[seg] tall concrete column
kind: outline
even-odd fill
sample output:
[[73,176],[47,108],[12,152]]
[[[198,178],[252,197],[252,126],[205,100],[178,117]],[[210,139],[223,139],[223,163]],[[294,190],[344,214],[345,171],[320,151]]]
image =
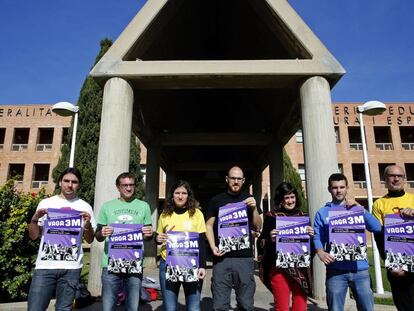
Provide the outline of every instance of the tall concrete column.
[[[158,143],[155,142],[147,147],[147,162],[146,175],[145,194],[145,198],[146,202],[150,205],[152,215],[152,219],[153,229],[155,232],[158,219],[159,186],[160,172],[161,148]],[[156,260],[156,247],[152,241],[145,243],[145,252],[144,256],[145,260],[145,264],[148,266],[155,266]]]
[[262,204],[262,172],[260,171],[253,175],[252,183],[253,193],[254,199],[255,197],[257,207],[259,207],[261,211],[263,211]]
[[[98,218],[100,208],[104,202],[120,196],[115,185],[115,179],[121,173],[129,170],[130,145],[133,107],[133,101],[134,97],[132,88],[125,80],[118,78],[112,78],[106,82],[104,89],[98,155],[96,176],[94,214]],[[91,247],[90,266],[88,284],[89,291],[95,296],[100,295],[101,291],[101,265],[104,243],[100,242],[94,241]]]
[[283,153],[283,148],[280,143],[274,143],[269,146],[269,170],[270,192],[270,197],[271,203],[270,205],[272,209],[274,205],[273,201],[275,189],[284,179]]
[[[331,103],[330,85],[324,77],[312,77],[305,81],[300,89],[302,119],[306,176],[306,183],[309,212],[312,223],[317,210],[332,199],[327,190],[327,182],[329,177],[332,173],[337,172],[337,159],[335,137]],[[316,255],[313,264],[314,292],[315,298],[319,300],[324,300],[325,296],[325,266]]]

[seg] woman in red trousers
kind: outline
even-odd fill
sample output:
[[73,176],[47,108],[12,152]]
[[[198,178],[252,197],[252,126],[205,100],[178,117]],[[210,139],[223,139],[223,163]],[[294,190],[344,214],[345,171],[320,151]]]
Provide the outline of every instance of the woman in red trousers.
[[[261,278],[266,287],[273,293],[275,305],[275,311],[289,311],[290,301],[290,296],[292,293],[292,311],[305,311],[307,308],[307,297],[312,295],[311,272],[310,268],[276,268],[276,245],[275,247],[276,237],[278,232],[275,228],[275,216],[304,216],[305,214],[300,211],[300,204],[297,190],[289,183],[283,182],[276,188],[274,200],[275,204],[275,208],[266,214],[262,232],[259,238],[258,244],[259,258],[261,258],[260,266]],[[307,226],[307,231],[310,236],[313,236],[313,229]]]

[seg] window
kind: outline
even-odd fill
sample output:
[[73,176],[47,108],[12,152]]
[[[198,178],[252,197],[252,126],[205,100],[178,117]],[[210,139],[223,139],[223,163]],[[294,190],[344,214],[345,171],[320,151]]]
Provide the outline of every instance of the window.
[[359,127],[348,127],[348,132],[350,149],[353,150],[362,150],[362,143],[360,129]]
[[298,167],[298,172],[300,176],[301,180],[301,181],[305,181],[306,177],[305,172],[305,165],[303,164],[299,164]]
[[22,183],[24,175],[25,164],[15,164],[10,163],[9,166],[8,175],[8,179],[15,178],[18,182]]
[[405,167],[406,177],[407,183],[410,188],[414,188],[414,163],[405,163]]
[[64,144],[68,144],[68,142],[69,136],[68,138],[69,132],[69,128],[63,128],[62,131],[62,140],[61,144],[64,145]]
[[12,151],[18,151],[27,150],[28,146],[29,137],[30,129],[28,128],[15,128],[14,133],[12,145]]
[[343,164],[342,163],[338,163],[338,172],[342,174],[343,174]]
[[380,179],[381,184],[385,187],[385,183],[383,179],[383,175],[386,167],[390,165],[395,165],[395,163],[378,163],[378,167]]
[[0,128],[0,151],[4,149],[4,145],[5,135],[6,129],[4,128]]
[[146,164],[140,164],[140,170],[143,178],[144,184],[146,181]]
[[364,164],[352,164],[352,172],[354,184],[355,188],[366,188],[366,180],[365,175]]
[[395,149],[393,147],[391,133],[390,127],[386,126],[380,126],[382,127],[375,126],[374,129],[375,141],[377,150],[391,150]]
[[414,127],[410,126],[403,126],[399,127],[400,131],[400,135],[401,139],[402,147],[403,150],[414,150]]
[[296,133],[296,143],[302,144],[303,142],[303,133],[301,129],[299,129]]
[[38,133],[38,138],[36,147],[36,151],[51,151],[52,149],[53,139],[54,129],[52,128],[39,128]]
[[33,169],[32,188],[33,188],[37,189],[47,185],[47,183],[48,185],[50,164],[34,164]]
[[336,126],[334,127],[335,135],[336,143],[340,143],[341,142],[340,137],[340,131],[338,126]]

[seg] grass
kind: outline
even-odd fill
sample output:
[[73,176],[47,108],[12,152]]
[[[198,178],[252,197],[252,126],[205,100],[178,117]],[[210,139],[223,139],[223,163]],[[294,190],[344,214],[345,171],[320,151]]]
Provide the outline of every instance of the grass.
[[[372,287],[375,293],[376,287],[376,281],[375,276],[374,261],[372,248],[370,247],[367,251],[368,258],[369,262],[369,271],[372,283]],[[386,269],[384,267],[384,263],[382,259],[380,259],[381,271],[382,276],[383,286],[385,292],[391,292],[391,287],[387,277]],[[390,298],[382,297],[374,297],[374,300],[375,304],[392,305],[394,305],[393,300],[390,296]]]
[[85,248],[83,249],[84,253],[83,262],[83,267],[81,271],[81,275],[80,278],[82,282],[86,287],[88,284],[88,278],[90,263],[90,248]]

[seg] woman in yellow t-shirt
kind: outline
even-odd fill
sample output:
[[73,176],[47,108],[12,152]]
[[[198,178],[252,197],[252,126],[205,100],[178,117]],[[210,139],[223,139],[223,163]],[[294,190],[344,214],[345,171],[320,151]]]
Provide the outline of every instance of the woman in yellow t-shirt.
[[[186,311],[200,311],[200,304],[202,281],[206,275],[205,264],[206,260],[205,249],[205,221],[202,212],[197,208],[197,204],[192,190],[187,181],[180,180],[171,187],[166,199],[164,209],[159,219],[156,235],[156,240],[157,244],[161,244],[161,260],[159,269],[160,283],[163,297],[164,307],[165,311],[175,311],[177,308],[177,303],[180,286],[183,285],[186,302]],[[168,238],[169,232],[191,232],[198,233],[199,264],[197,268],[187,270],[177,266],[171,267],[167,267],[166,262],[166,245]]]

